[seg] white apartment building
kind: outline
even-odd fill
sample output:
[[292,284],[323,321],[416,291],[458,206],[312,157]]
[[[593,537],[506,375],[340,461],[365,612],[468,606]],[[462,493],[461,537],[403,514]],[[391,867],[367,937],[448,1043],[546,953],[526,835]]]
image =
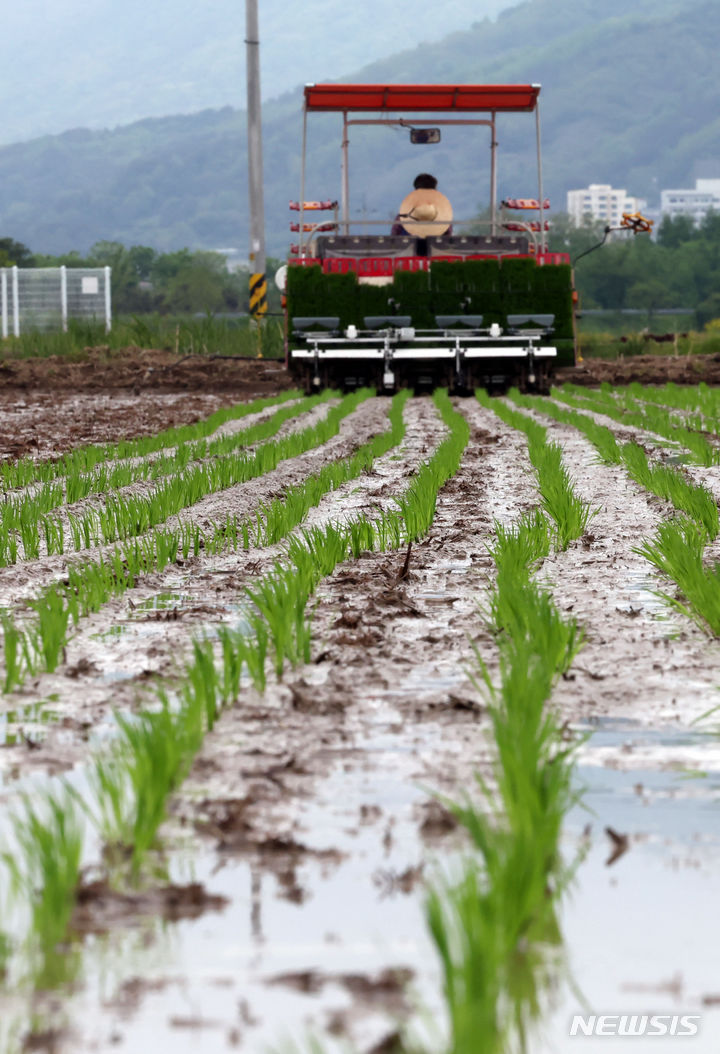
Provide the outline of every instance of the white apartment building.
[[686,216],[691,217],[696,226],[700,224],[711,209],[720,211],[720,179],[697,179],[695,188],[661,190],[661,215],[673,218],[680,216]]
[[576,226],[582,225],[584,216],[589,215],[592,219],[600,221],[609,226],[620,226],[623,213],[641,212],[646,206],[644,199],[628,196],[626,189],[618,189],[606,184],[591,184],[586,188],[567,191],[567,212]]

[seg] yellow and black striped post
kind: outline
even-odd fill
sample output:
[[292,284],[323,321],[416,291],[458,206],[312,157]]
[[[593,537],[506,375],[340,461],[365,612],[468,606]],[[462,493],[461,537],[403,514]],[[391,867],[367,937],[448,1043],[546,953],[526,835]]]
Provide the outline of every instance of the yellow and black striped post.
[[252,318],[260,322],[264,317],[267,311],[267,281],[265,273],[251,273],[249,281],[249,308]]
[[249,306],[251,322],[255,326],[257,339],[257,358],[263,358],[263,323],[267,310],[267,280],[264,272],[251,272],[249,280]]

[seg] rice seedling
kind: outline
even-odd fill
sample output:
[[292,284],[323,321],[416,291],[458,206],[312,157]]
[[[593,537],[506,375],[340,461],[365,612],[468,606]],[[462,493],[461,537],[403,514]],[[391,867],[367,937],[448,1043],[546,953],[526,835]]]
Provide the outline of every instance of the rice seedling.
[[70,613],[68,607],[64,605],[61,593],[57,587],[50,587],[39,600],[34,601],[32,605],[37,613],[37,649],[42,657],[44,664],[43,668],[50,673],[57,667],[58,660],[66,639],[66,633]]
[[26,674],[26,666],[23,660],[21,645],[22,633],[7,615],[2,619],[5,675],[3,686],[4,693],[9,693],[21,684]]
[[688,515],[704,528],[710,541],[716,537],[720,528],[717,503],[712,495],[705,487],[695,484],[688,479],[683,472],[666,465],[650,466],[645,452],[638,444],[631,442],[623,445],[621,452],[624,464],[630,477],[640,485],[668,501],[679,511]]
[[13,838],[16,844],[13,851],[3,851],[2,858],[10,875],[12,892],[15,898],[29,901],[32,932],[31,940],[35,982],[39,988],[50,987],[66,979],[68,964],[60,944],[67,939],[79,878],[84,836],[84,830],[80,810],[75,796],[66,785],[60,792],[46,792],[40,795],[21,795],[21,809],[12,815]]
[[160,709],[142,712],[132,717],[116,714],[118,733],[111,755],[97,758],[90,780],[96,810],[94,817],[106,841],[130,857],[134,876],[138,875],[142,861],[154,843],[157,831],[165,816],[168,797],[184,778],[203,737],[206,696],[195,694],[195,685],[188,681],[179,707],[174,710],[165,694],[159,691]]
[[681,593],[680,597],[664,593],[660,594],[668,605],[694,620],[702,629],[716,637],[720,637],[720,566],[716,563],[711,567],[706,567],[703,562],[703,550],[707,541],[706,531],[695,520],[682,516],[659,525],[653,539],[647,539],[635,550],[677,585]]
[[527,1051],[531,1025],[540,1015],[560,958],[561,940],[553,897],[548,894],[546,877],[533,844],[487,824],[477,824],[478,856],[467,856],[457,874],[436,880],[427,897],[426,918],[440,960],[450,1037],[444,1048],[450,1054],[477,1054],[478,1036],[482,1036],[482,1054],[507,1054],[511,1050]]
[[557,544],[561,550],[566,550],[570,542],[582,536],[593,513],[588,503],[579,498],[575,492],[568,472],[563,464],[561,447],[554,443],[546,443],[535,449],[531,457],[537,473],[542,506],[555,523]]

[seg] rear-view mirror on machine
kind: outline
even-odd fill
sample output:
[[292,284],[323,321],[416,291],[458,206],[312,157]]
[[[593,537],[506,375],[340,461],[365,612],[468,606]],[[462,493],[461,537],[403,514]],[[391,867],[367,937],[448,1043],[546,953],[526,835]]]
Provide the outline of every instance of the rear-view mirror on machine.
[[441,129],[436,127],[422,129],[414,128],[410,128],[410,142],[414,144],[432,144],[441,142]]

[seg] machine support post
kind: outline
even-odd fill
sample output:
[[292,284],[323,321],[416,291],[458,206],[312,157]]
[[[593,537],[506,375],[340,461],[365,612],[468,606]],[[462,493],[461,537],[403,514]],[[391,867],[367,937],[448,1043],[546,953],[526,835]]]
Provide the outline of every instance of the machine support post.
[[536,105],[535,109],[536,115],[537,160],[538,162],[538,191],[540,243],[540,252],[544,253],[546,249],[546,244],[544,222],[543,178],[542,169],[541,134],[541,130],[539,104],[539,96],[536,100]]
[[299,209],[299,240],[298,253],[300,259],[304,256],[304,241],[303,237],[304,219],[304,210],[306,170],[307,130],[307,106],[305,100],[303,103],[303,128],[302,143],[301,166],[301,179]]
[[348,149],[349,145],[348,130],[348,118],[347,111],[343,111],[343,118],[342,161],[342,214],[344,233],[347,237],[349,233],[349,164]]
[[491,130],[491,183],[490,187],[491,229],[492,238],[496,236],[497,190],[497,148],[498,144],[496,138],[496,114],[493,110],[490,124]]
[[461,344],[459,338],[456,338],[455,343],[455,385],[458,390],[464,387],[465,380],[463,368]]
[[261,321],[267,310],[267,291],[264,218],[262,140],[258,14],[257,0],[246,0],[247,113],[249,194],[250,218],[250,250],[249,257],[250,267],[249,300],[250,313],[257,322]]

